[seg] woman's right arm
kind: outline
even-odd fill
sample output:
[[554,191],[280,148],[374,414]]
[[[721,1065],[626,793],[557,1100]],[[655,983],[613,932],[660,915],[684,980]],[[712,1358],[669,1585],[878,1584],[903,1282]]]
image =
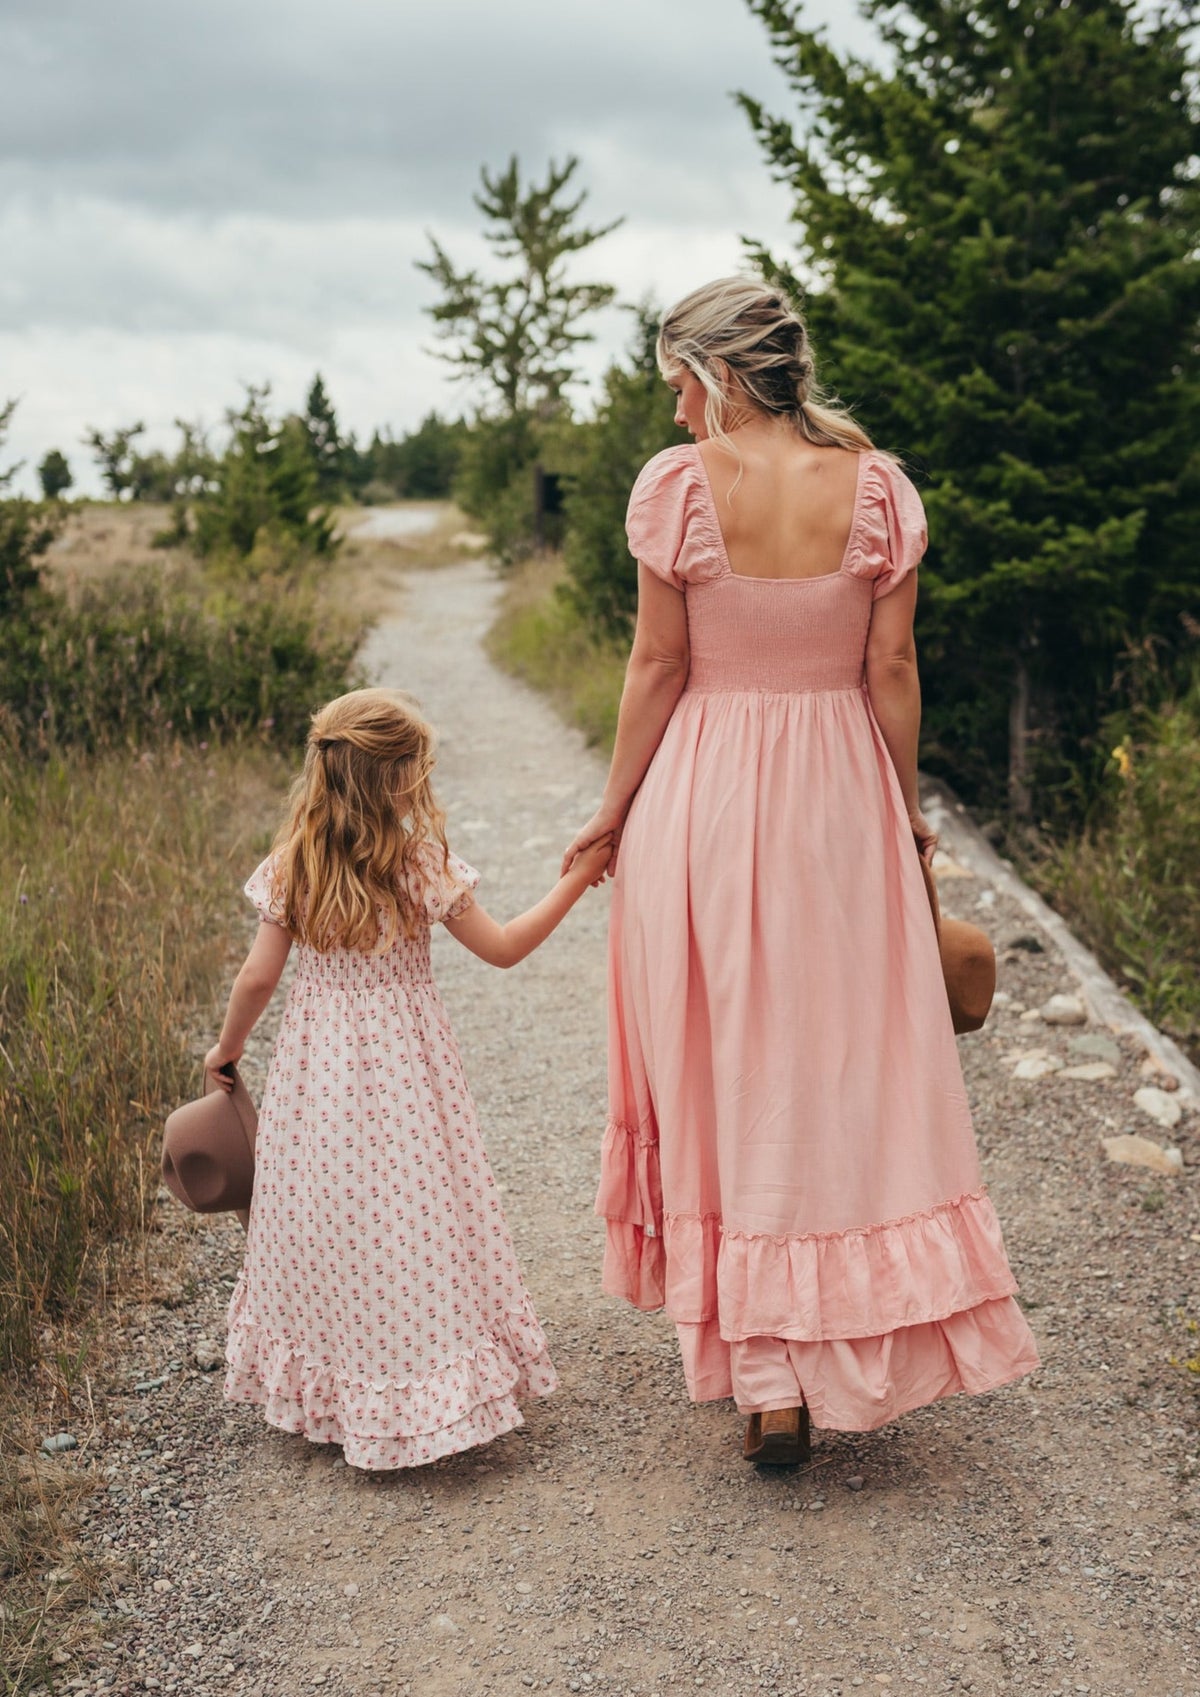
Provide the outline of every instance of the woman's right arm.
[[[690,656],[684,593],[639,562],[637,623],[621,699],[613,756],[600,808],[567,848],[563,861],[564,873],[578,853],[595,839],[613,832],[616,843],[629,806],[651,762],[687,680]],[[615,870],[617,853],[615,845],[608,872]]]
[[936,834],[920,812],[917,769],[921,700],[913,626],[917,589],[916,572],[909,572],[894,590],[874,601],[866,651],[866,683],[870,703],[897,775],[908,817],[921,854],[936,846]]

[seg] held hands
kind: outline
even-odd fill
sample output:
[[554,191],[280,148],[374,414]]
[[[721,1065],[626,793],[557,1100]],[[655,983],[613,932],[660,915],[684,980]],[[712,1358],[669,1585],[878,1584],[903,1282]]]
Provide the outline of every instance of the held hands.
[[604,843],[608,848],[605,865],[601,870],[599,881],[606,875],[610,877],[615,876],[623,819],[611,810],[601,807],[577,834],[564,853],[561,869],[561,873],[565,876],[578,856],[593,845]]
[[240,1047],[235,1054],[229,1047],[218,1042],[209,1051],[205,1058],[204,1067],[206,1073],[211,1074],[220,1087],[229,1093],[233,1088],[233,1078],[221,1069],[241,1059],[242,1051]]
[[611,833],[593,841],[575,853],[562,875],[577,878],[581,887],[587,885],[598,887],[603,883],[615,851]]

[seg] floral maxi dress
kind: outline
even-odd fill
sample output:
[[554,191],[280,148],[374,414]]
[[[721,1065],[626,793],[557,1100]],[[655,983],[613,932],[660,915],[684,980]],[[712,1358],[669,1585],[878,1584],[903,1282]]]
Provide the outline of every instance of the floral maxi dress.
[[[346,1462],[363,1470],[411,1467],[486,1442],[522,1424],[518,1397],[546,1395],[557,1385],[543,1333],[522,1281],[445,1007],[430,972],[430,927],[469,907],[479,875],[454,855],[446,872],[431,859],[428,878],[417,893],[427,923],[380,954],[299,946],[260,1112],[254,1189],[244,1267],[230,1302],[225,1396],[259,1405],[270,1424],[316,1442],[341,1444]],[[277,921],[267,860],[245,888],[264,920]]]

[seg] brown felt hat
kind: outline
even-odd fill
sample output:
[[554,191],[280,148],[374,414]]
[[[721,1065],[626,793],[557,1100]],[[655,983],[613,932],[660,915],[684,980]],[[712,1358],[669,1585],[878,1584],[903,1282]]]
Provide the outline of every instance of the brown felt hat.
[[921,855],[920,862],[937,930],[943,975],[955,1033],[960,1034],[977,1030],[983,1025],[993,1000],[996,980],[995,952],[986,933],[970,923],[942,917],[935,879],[928,859]]
[[234,1082],[232,1091],[226,1092],[206,1070],[203,1096],[174,1110],[166,1121],[162,1158],[163,1182],[186,1207],[200,1213],[249,1210],[253,1184],[257,1115],[253,1102],[235,1066],[228,1066]]

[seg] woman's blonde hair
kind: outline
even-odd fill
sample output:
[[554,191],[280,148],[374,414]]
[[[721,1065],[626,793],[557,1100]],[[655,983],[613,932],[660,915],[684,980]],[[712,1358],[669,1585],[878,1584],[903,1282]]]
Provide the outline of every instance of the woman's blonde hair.
[[429,781],[435,763],[433,731],[404,693],[378,688],[350,691],[316,712],[308,736],[304,769],[291,789],[287,817],[274,844],[274,878],[281,900],[284,927],[298,940],[324,953],[334,948],[381,950],[391,946],[400,932],[412,938],[420,928],[415,896],[427,872],[429,855],[419,858],[421,847],[436,845],[443,867],[449,862],[444,818]]
[[[872,451],[873,441],[847,410],[832,402],[817,383],[811,343],[801,315],[782,292],[748,278],[723,278],[696,289],[671,308],[662,321],[657,346],[659,368],[668,380],[685,367],[695,375],[706,391],[705,422],[710,437],[728,445],[729,416],[741,404],[791,421],[802,436],[815,445]],[[718,359],[728,365],[729,381],[724,383],[713,365]]]

